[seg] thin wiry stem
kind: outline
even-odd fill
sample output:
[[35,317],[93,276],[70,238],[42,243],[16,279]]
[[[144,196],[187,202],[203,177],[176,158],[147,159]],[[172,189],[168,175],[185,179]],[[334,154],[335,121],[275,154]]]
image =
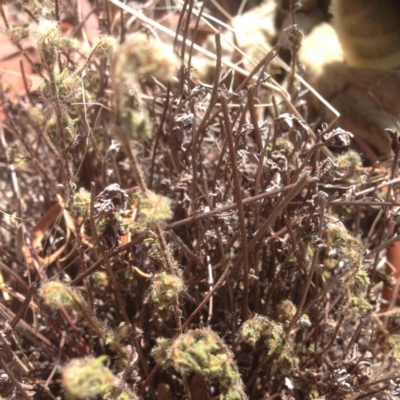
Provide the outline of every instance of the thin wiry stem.
[[222,110],[224,118],[224,122],[226,138],[228,145],[234,184],[234,195],[237,206],[242,243],[242,250],[243,258],[242,256],[243,268],[243,298],[242,313],[243,319],[245,322],[248,318],[249,309],[248,311],[249,281],[249,267],[248,248],[246,224],[243,205],[241,189],[241,182],[237,165],[236,153],[228,107],[226,97],[221,94],[220,99],[222,106]]
[[[227,212],[231,210],[235,210],[237,207],[237,203],[232,203],[221,207],[214,210],[189,217],[175,222],[167,225],[164,228],[165,231],[170,230],[199,221],[205,219]],[[283,187],[267,191],[256,196],[249,197],[242,200],[243,205],[251,204],[251,203],[267,198],[276,196],[278,194],[289,192],[298,186],[298,182]],[[306,184],[313,184],[319,181],[320,178],[314,177],[308,179]]]
[[[71,211],[71,216],[73,221],[75,234],[77,241],[77,245],[82,272],[87,269],[85,258],[83,241],[78,218],[78,213],[75,205],[74,192],[75,188],[72,175],[69,164],[69,153],[70,145],[67,143],[63,123],[64,114],[62,109],[55,78],[54,65],[50,64],[46,66],[46,67],[50,80],[50,87],[52,96],[51,103],[56,116],[57,132],[60,142],[57,148],[59,156],[61,160],[64,177],[64,181],[67,192],[68,204]],[[93,296],[91,287],[88,281],[85,279],[85,285],[88,295],[90,307],[93,307]]]
[[128,325],[130,324],[130,320],[126,310],[126,307],[122,297],[121,292],[111,265],[108,255],[104,252],[102,243],[100,242],[94,217],[94,209],[95,187],[95,183],[91,181],[91,192],[90,215],[90,221],[92,230],[92,234],[94,238],[98,251],[101,255],[103,259],[109,276],[112,282],[115,291],[114,292],[117,298],[118,304],[124,318],[125,323]]
[[308,293],[311,283],[313,277],[316,269],[319,263],[319,257],[321,249],[322,242],[319,244],[317,241],[322,239],[323,231],[325,224],[324,224],[326,208],[326,194],[320,191],[319,200],[319,205],[320,209],[319,218],[319,222],[318,235],[316,240],[316,247],[314,248],[312,261],[307,277],[300,302],[297,308],[296,313],[292,319],[286,331],[289,333],[303,313],[303,309]]
[[[8,366],[1,354],[0,356],[0,365],[7,375],[8,377],[13,383],[22,397],[27,400],[31,399],[31,398],[22,386],[19,381],[19,380]],[[0,338],[0,341],[3,346],[5,342],[3,338]]]
[[252,251],[255,246],[260,239],[265,235],[272,225],[277,217],[281,215],[285,207],[287,207],[291,200],[301,192],[305,186],[313,183],[319,180],[314,178],[309,178],[304,174],[295,185],[290,185],[290,190],[288,194],[281,199],[278,205],[273,209],[265,222],[261,226],[253,238],[249,243],[249,251]]

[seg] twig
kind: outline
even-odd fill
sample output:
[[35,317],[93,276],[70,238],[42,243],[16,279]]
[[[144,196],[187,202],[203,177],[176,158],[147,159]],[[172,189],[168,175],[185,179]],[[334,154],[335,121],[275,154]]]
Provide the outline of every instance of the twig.
[[234,196],[237,206],[242,243],[243,260],[243,298],[242,313],[243,321],[248,320],[248,302],[249,280],[248,276],[249,272],[248,246],[247,239],[247,233],[243,205],[240,180],[238,168],[237,166],[236,151],[234,144],[231,124],[229,116],[229,112],[226,98],[223,93],[220,98],[224,120],[226,139],[228,143],[230,159],[234,184]]
[[323,231],[325,224],[324,224],[326,208],[326,200],[327,195],[323,192],[319,192],[319,206],[320,210],[319,221],[318,236],[316,240],[316,245],[313,251],[313,257],[309,272],[308,273],[302,296],[299,304],[297,308],[296,313],[292,319],[286,331],[288,333],[289,333],[303,313],[303,309],[314,273],[319,263],[320,245],[317,241],[322,239]]
[[[111,250],[105,254],[109,259],[123,252],[140,243],[145,239],[145,235],[140,235],[134,239],[130,242],[115,249]],[[104,262],[104,258],[100,257],[96,262],[85,271],[83,272],[71,281],[71,287],[76,285],[87,277],[94,273],[97,269],[101,267]]]
[[249,251],[252,251],[255,246],[260,239],[265,235],[274,222],[277,217],[281,215],[285,207],[289,204],[292,199],[302,191],[304,187],[315,182],[318,182],[318,179],[312,178],[308,178],[307,176],[303,176],[295,185],[288,185],[291,186],[290,190],[288,194],[282,198],[278,205],[272,210],[269,216],[265,222],[261,226],[253,238],[249,243]]
[[124,318],[125,323],[129,326],[130,324],[130,320],[126,310],[125,304],[121,295],[121,292],[112,269],[112,267],[108,255],[104,251],[98,235],[97,230],[96,224],[94,218],[94,209],[95,187],[95,183],[91,181],[91,191],[90,214],[90,219],[92,231],[93,236],[98,250],[104,261],[108,275],[113,283],[114,291],[117,298],[118,304]]
[[[223,213],[237,208],[237,203],[232,203],[214,210],[183,219],[167,225],[164,228],[164,230],[168,230],[175,229],[182,226],[196,222],[200,220],[208,218],[213,216],[217,216]],[[276,195],[285,193],[290,191],[298,185],[298,183],[294,183],[280,188],[271,190],[263,193],[256,196],[249,197],[242,200],[243,205],[251,204],[252,203],[265,198],[273,197]],[[308,178],[307,184],[313,184],[319,181],[318,177]]]
[[[6,362],[4,360],[2,354],[0,354],[0,365],[7,375],[8,377],[13,383],[17,389],[24,399],[28,400],[32,399],[31,398],[27,393],[18,380],[13,372],[8,366]],[[0,341],[2,346],[6,345],[5,344],[5,340],[0,336]]]
[[158,145],[160,138],[162,134],[164,122],[165,122],[167,113],[169,107],[170,99],[170,82],[167,87],[167,95],[165,103],[163,109],[163,113],[160,120],[156,135],[155,136],[153,147],[152,154],[150,170],[149,178],[149,182],[148,186],[150,190],[152,190],[154,174],[155,159],[156,157]]
[[28,292],[22,305],[13,319],[10,323],[11,327],[14,329],[20,320],[27,310],[29,306],[30,301],[33,295],[36,291],[36,286],[37,286],[35,282],[33,282]]
[[[144,22],[149,24],[155,28],[163,32],[172,37],[176,37],[177,41],[183,41],[183,37],[181,35],[177,35],[172,31],[158,23],[145,16],[132,8],[126,5],[118,0],[109,0],[114,4],[128,12]],[[224,59],[223,58],[222,64],[244,75],[244,76],[248,76],[249,74],[247,71],[239,67],[233,63]],[[209,51],[194,43],[193,48],[198,51],[210,58],[215,60],[217,58],[215,54]],[[264,82],[262,85],[269,88],[274,91],[280,93],[284,99],[288,100],[288,97],[283,93],[283,89],[275,85],[268,83]],[[193,42],[187,39],[186,40],[186,45],[190,46]],[[255,76],[254,79],[258,79]]]

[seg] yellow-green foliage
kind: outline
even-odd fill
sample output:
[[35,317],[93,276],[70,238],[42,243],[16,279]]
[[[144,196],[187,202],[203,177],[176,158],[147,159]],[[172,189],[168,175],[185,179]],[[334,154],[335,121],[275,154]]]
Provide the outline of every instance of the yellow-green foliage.
[[71,308],[76,310],[81,308],[84,304],[84,301],[82,297],[70,287],[61,282],[57,281],[51,281],[44,284],[43,285],[40,291],[40,295],[46,304],[51,308],[55,310],[59,309],[62,307]]
[[126,42],[114,55],[112,65],[112,80],[116,83],[128,82],[134,80],[138,80],[140,77],[145,78],[152,76],[159,81],[166,84],[171,77],[177,74],[179,63],[170,46],[155,39],[154,37],[143,34],[133,34]]
[[37,107],[31,107],[28,111],[30,118],[32,118],[33,122],[39,126],[40,127],[44,127],[46,123],[46,120],[43,114],[43,111]]
[[93,327],[98,334],[105,336],[108,332],[96,318],[89,306],[80,294],[69,286],[59,281],[51,281],[44,284],[43,285],[40,291],[40,295],[45,303],[51,308],[55,310],[65,307],[77,311],[86,321],[89,325]]
[[152,356],[155,358],[156,362],[162,366],[163,368],[167,368],[172,367],[171,351],[171,347],[173,342],[172,339],[169,339],[161,337],[156,340],[157,344],[151,351]]
[[29,36],[29,32],[26,26],[18,26],[14,25],[7,29],[6,33],[10,40],[14,43],[18,43],[23,39],[28,37]]
[[349,318],[353,321],[365,316],[368,312],[372,310],[372,305],[368,301],[363,298],[355,296],[350,295],[345,304],[344,305],[344,315]]
[[91,53],[92,56],[96,58],[110,57],[113,53],[114,54],[118,47],[118,41],[115,37],[108,36],[104,35],[106,36],[101,36],[100,39],[93,49]]
[[211,331],[201,330],[195,330],[179,336],[173,344],[171,351],[171,356],[176,367],[185,374],[189,374],[193,372],[201,373],[212,376],[221,374],[225,364],[229,361],[229,355],[223,352],[215,333]]
[[152,138],[151,137],[153,127],[150,121],[147,111],[140,111],[134,110],[130,108],[125,108],[119,113],[118,128],[118,134],[127,139],[140,140]]
[[186,375],[193,373],[199,373],[208,377],[219,381],[222,399],[238,399],[242,400],[246,398],[242,388],[243,384],[231,351],[217,334],[210,330],[204,330],[198,329],[186,333],[179,336],[173,343],[170,352],[172,362],[175,368],[183,374]]
[[395,335],[391,335],[387,337],[386,342],[386,346],[389,350],[391,353],[390,355],[394,358],[398,359],[399,357],[400,359],[400,335],[396,334]]
[[280,346],[284,343],[284,333],[282,325],[273,321],[266,317],[260,316],[247,320],[242,326],[241,329],[241,334],[244,340],[251,345],[254,346],[259,339],[263,338],[265,343],[269,348],[269,354],[271,354]]
[[362,244],[359,239],[350,234],[346,228],[341,222],[328,224],[328,232],[327,232],[329,244],[337,248],[339,248],[344,258],[348,260],[357,268],[361,267],[362,248]]
[[301,327],[305,327],[305,326],[309,327],[311,326],[311,322],[309,316],[306,314],[302,314],[297,323],[297,325]]
[[127,353],[125,348],[121,343],[130,336],[131,332],[131,327],[122,322],[115,331],[103,329],[106,344],[118,354],[120,358],[119,363],[123,365],[127,362]]
[[84,188],[80,188],[74,195],[75,205],[78,215],[83,217],[89,215],[91,199],[91,193]]
[[287,342],[279,349],[279,353],[278,353],[275,361],[275,365],[281,369],[284,370],[290,370],[298,365],[298,358],[294,356],[292,346]]
[[161,224],[168,220],[172,217],[172,213],[170,207],[171,200],[167,198],[156,194],[152,192],[149,192],[141,198],[140,203],[140,221],[147,226],[150,227]]
[[[276,139],[275,150],[280,151],[282,151],[285,156],[288,156],[293,150],[294,146],[292,142],[290,140],[282,138]],[[271,150],[272,148],[272,144],[270,143],[267,145],[271,146]]]
[[49,20],[44,19],[40,21],[38,28],[37,26],[36,35],[35,46],[39,53],[42,63],[47,67],[51,67],[55,64],[57,57],[57,51],[60,47],[62,42],[61,33],[60,29],[57,22]]
[[[264,316],[258,316],[246,321],[241,328],[241,334],[244,340],[251,345],[254,346],[259,339],[264,339],[265,344],[268,346],[270,355],[275,354],[275,364],[282,369],[289,369],[298,365],[298,359],[293,354],[292,344],[285,338],[283,327],[280,323],[277,323]],[[290,317],[293,313],[294,304],[287,300],[283,305],[283,313]]]
[[[55,75],[55,83],[57,90],[57,100],[64,104],[72,100],[77,91],[80,90],[80,85],[79,80],[66,69],[64,69],[60,74]],[[42,93],[45,98],[51,102],[54,102],[53,94],[50,81],[45,78],[41,87]]]
[[115,351],[120,358],[120,361],[125,362],[126,360],[126,352],[125,347],[120,343],[130,335],[130,328],[123,323],[120,324],[115,331],[110,330],[109,328],[105,327],[103,323],[99,321],[89,306],[78,292],[77,292],[70,287],[58,281],[51,281],[43,285],[41,289],[40,294],[44,302],[50,307],[55,310],[65,307],[74,310],[82,317],[83,317],[87,324],[93,328],[96,333],[103,337],[107,345]]
[[364,293],[368,287],[370,283],[370,279],[368,274],[365,270],[360,270],[355,273],[350,282],[350,287],[351,291],[353,294],[358,296]]
[[[76,120],[71,119],[68,115],[63,115],[62,124],[65,139],[67,144],[73,144],[77,136],[77,133],[75,128],[75,124]],[[60,134],[56,119],[51,117],[47,122],[45,129],[49,139],[54,146],[58,147],[60,143]]]
[[108,368],[103,365],[103,363],[107,357],[101,356],[96,359],[88,357],[78,359],[74,359],[62,368],[62,382],[64,387],[68,394],[75,397],[75,398],[82,399],[99,395],[104,395],[111,391],[117,384],[118,380]]
[[108,333],[106,343],[109,344],[110,342],[121,343],[121,342],[129,337],[131,333],[131,326],[128,325],[127,326],[125,322],[121,322],[119,326],[117,327],[115,331],[111,332]]
[[166,308],[172,299],[179,294],[179,292],[183,290],[184,286],[183,279],[179,276],[173,275],[163,271],[163,272],[156,274],[153,278],[150,289],[150,294],[153,300],[157,306],[161,309]]
[[335,161],[338,164],[340,171],[346,173],[346,177],[352,174],[356,169],[362,166],[362,162],[360,154],[355,151],[351,149],[337,156]]
[[290,322],[293,318],[296,313],[296,308],[294,304],[289,300],[283,300],[278,306],[277,313],[278,317],[278,321],[285,325],[289,324]]
[[[284,300],[278,305],[277,312],[277,318],[280,323],[285,327],[289,325],[296,313],[297,309],[293,303],[289,300]],[[304,313],[299,319],[297,324],[301,326],[310,326],[311,324],[309,317]]]
[[19,166],[21,167],[25,165],[26,161],[22,150],[16,145],[12,145],[8,147],[7,151],[8,157],[10,164],[14,164]]

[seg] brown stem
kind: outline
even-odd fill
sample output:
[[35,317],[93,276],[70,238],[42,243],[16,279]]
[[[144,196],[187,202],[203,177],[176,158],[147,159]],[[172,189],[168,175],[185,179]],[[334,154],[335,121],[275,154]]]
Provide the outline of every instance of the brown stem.
[[246,224],[243,205],[241,189],[241,185],[237,163],[236,154],[233,137],[227,102],[225,95],[221,95],[220,100],[222,105],[222,109],[224,117],[226,139],[228,143],[231,166],[233,175],[234,187],[234,195],[237,206],[240,228],[242,239],[242,249],[243,255],[242,259],[243,263],[243,296],[242,313],[243,321],[248,320],[248,313],[249,269],[248,248]]
[[117,298],[118,304],[122,313],[125,322],[129,327],[130,323],[129,317],[126,310],[125,304],[121,295],[120,289],[113,272],[109,258],[106,252],[104,252],[103,247],[98,235],[97,230],[96,224],[94,218],[94,209],[95,187],[95,183],[91,181],[91,192],[90,215],[90,219],[93,237],[94,237],[97,248],[104,261],[106,268],[108,274],[113,284],[115,292],[114,292]]
[[[169,224],[164,227],[164,231],[175,229],[182,226],[191,224],[200,220],[215,216],[237,208],[237,203],[233,203],[213,210],[212,211],[196,215]],[[251,204],[252,203],[265,198],[273,197],[278,194],[289,192],[298,185],[299,182],[276,189],[267,191],[256,196],[248,197],[242,201],[243,205]],[[319,181],[319,178],[315,177],[308,179],[306,184],[313,184]]]
[[[307,278],[300,302],[297,308],[295,316],[292,319],[286,331],[289,335],[291,330],[294,326],[300,317],[303,313],[303,309],[308,293],[314,273],[319,263],[320,246],[316,245],[318,246],[314,249],[312,262]],[[318,235],[318,239],[322,239],[324,224],[326,208],[326,194],[321,191],[319,197],[320,217]]]

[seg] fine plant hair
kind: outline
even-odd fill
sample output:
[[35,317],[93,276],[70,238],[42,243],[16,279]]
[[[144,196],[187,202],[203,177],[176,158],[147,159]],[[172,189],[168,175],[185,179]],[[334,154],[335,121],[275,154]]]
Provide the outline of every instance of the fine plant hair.
[[[394,399],[400,395],[399,357],[400,349],[398,295],[400,288],[398,259],[400,135],[395,129],[383,133],[391,140],[386,156],[373,164],[355,142],[353,133],[322,117],[309,118],[309,103],[298,54],[303,38],[296,21],[300,5],[304,14],[316,2],[265,2],[273,12],[273,44],[254,43],[259,59],[239,47],[241,32],[235,28],[227,2],[173,2],[122,3],[117,0],[72,3],[43,1],[23,3],[0,1],[0,17],[13,49],[21,54],[20,73],[24,91],[16,93],[4,78],[0,82],[1,215],[0,220],[0,399],[210,399],[233,400],[258,399]],[[325,99],[322,107],[333,109]],[[211,68],[201,76],[202,67]]]

